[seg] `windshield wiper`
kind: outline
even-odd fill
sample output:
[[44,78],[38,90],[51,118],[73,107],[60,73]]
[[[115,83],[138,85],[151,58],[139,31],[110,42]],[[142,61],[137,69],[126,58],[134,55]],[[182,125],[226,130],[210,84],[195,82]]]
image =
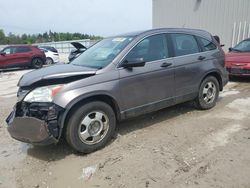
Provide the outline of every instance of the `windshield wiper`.
[[99,70],[105,68],[102,66],[91,66],[87,65],[75,64],[72,63],[72,65],[84,67],[90,68],[97,69]]
[[100,66],[96,68],[99,70],[104,69],[102,68],[104,67]]

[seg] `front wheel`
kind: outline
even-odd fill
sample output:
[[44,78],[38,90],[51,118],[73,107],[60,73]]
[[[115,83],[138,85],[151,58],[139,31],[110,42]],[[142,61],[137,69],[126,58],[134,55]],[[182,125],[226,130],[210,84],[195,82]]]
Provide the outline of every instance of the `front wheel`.
[[116,118],[113,109],[107,104],[103,102],[95,101],[96,102],[91,102],[84,105],[74,110],[70,115],[69,122],[68,120],[66,131],[66,138],[69,145],[77,151],[83,153],[89,153],[101,148],[105,146],[109,141],[112,137],[115,131],[116,123]]
[[202,82],[199,89],[199,93],[197,98],[195,99],[195,103],[197,108],[203,110],[205,110],[213,108],[216,104],[219,94],[219,85],[218,81],[215,77],[211,76],[205,78]]

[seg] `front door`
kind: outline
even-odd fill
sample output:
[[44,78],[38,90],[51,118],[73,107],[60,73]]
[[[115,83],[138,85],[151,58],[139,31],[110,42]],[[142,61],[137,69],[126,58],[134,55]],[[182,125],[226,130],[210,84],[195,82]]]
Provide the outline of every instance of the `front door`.
[[14,52],[15,48],[13,47],[8,47],[4,49],[1,51],[5,53],[1,55],[0,58],[0,67],[3,68],[9,67],[9,65],[10,65],[15,61],[15,57]]
[[128,54],[125,58],[123,62],[129,61],[135,59],[143,59],[146,63],[144,67],[135,67],[131,69],[119,68],[120,78],[120,87],[122,102],[123,103],[121,111],[128,116],[132,116],[142,114],[146,112],[153,111],[159,109],[168,105],[171,103],[174,93],[174,78],[173,59],[169,57],[167,39],[166,34],[159,34],[151,36],[144,39],[135,46]]

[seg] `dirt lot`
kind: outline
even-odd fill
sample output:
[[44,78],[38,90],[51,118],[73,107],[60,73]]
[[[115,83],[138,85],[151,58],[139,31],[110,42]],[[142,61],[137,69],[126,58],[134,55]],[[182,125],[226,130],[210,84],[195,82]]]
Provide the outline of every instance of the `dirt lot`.
[[0,169],[0,187],[9,188],[27,188],[31,187],[38,188],[51,188],[58,187],[62,188],[89,187],[178,187],[221,187],[250,188],[250,182],[250,79],[238,79],[230,82],[221,94],[217,105],[214,109],[207,111],[196,111],[191,103],[187,103],[166,109],[118,124],[116,138],[104,149],[88,155],[82,155],[76,154],[64,143],[47,147],[35,147],[11,139],[6,130],[5,120],[16,100],[14,94],[18,78],[26,71],[16,71],[14,72],[6,72],[0,75]]

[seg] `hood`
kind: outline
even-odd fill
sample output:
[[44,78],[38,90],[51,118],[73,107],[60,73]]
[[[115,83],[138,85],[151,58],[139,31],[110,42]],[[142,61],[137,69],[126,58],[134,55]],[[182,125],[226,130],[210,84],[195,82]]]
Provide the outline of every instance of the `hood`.
[[226,62],[230,62],[241,63],[250,63],[250,53],[248,52],[249,53],[231,52],[227,54],[226,55]]
[[78,42],[74,42],[70,43],[78,50],[81,49],[87,49],[87,47],[86,47],[80,43]]
[[19,87],[35,87],[49,85],[67,83],[84,78],[95,75],[97,69],[90,68],[86,67],[78,66],[70,64],[56,64],[56,65],[29,72],[23,75],[18,84]]

